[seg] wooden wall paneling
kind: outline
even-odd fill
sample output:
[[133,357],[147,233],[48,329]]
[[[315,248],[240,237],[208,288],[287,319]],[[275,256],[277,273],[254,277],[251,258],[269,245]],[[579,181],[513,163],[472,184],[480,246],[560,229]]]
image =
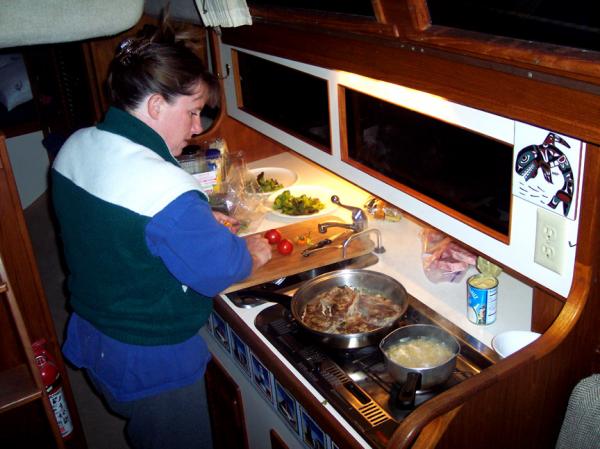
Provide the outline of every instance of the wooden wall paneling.
[[282,24],[302,29],[308,26],[313,28],[317,23],[320,28],[335,30],[342,30],[346,33],[382,35],[389,36],[397,36],[397,29],[395,24],[388,23],[382,11],[379,7],[379,2],[375,1],[375,13],[379,20],[373,20],[352,15],[347,14],[331,13],[320,11],[313,12],[307,9],[276,7],[271,6],[267,7],[252,6],[249,8],[253,20],[253,24],[259,23]]
[[436,418],[426,425],[420,435],[418,440],[412,445],[411,449],[432,449],[436,448],[439,441],[446,430],[449,424],[454,418],[462,406],[460,406]]
[[558,316],[564,305],[563,301],[537,287],[533,290],[532,317],[531,330],[543,334]]
[[194,141],[201,142],[205,140],[210,140],[210,137],[220,137],[224,138],[230,152],[243,151],[246,162],[250,162],[278,154],[289,150],[286,147],[236,120],[226,115],[220,122],[218,127],[211,129],[211,133],[207,136],[201,135],[195,138]]
[[592,276],[590,290],[590,307],[585,311],[589,316],[589,327],[584,338],[592,340],[593,349],[588,360],[590,364],[589,371],[593,373],[600,373],[600,333],[597,328],[600,323],[600,147],[595,145],[588,145],[586,153],[585,172],[582,190],[580,223],[576,257],[578,262],[591,268]]
[[66,396],[74,425],[73,437],[71,441],[72,447],[82,448],[86,447],[81,423],[68,377],[65,368],[53,321],[47,305],[47,301],[42,285],[22,209],[4,140],[4,136],[0,132],[0,252],[4,261],[7,275],[11,282],[15,297],[19,299],[19,305],[29,335],[32,342],[42,338],[46,339],[48,351],[52,353],[63,378],[64,391]]
[[[528,41],[482,33],[431,25],[426,6],[416,10],[424,10],[427,16],[414,15],[417,30],[413,31],[409,28],[406,37],[417,45],[422,44],[452,53],[463,54],[496,62],[506,63],[526,69],[532,70],[597,84],[600,80],[600,70],[598,66],[599,52]],[[426,0],[407,0],[417,4],[426,2]]]
[[345,14],[334,14],[323,12],[310,12],[297,8],[256,8],[249,8],[255,23],[278,25],[301,29],[307,32],[313,32],[316,24],[320,30],[328,32],[335,31],[349,37],[357,33],[376,37],[380,36],[400,38],[406,41],[408,45],[427,45],[450,53],[468,55],[492,61],[501,61],[536,71],[541,69],[545,72],[596,83],[600,83],[600,69],[597,62],[600,57],[599,52],[550,44],[531,40],[519,39],[432,24],[426,0],[372,0],[376,21],[357,20],[353,16]]
[[43,337],[48,339],[53,351],[58,348],[50,315],[47,308],[45,296],[38,271],[22,209],[3,136],[0,136],[0,159],[2,167],[2,176],[0,187],[0,250],[4,259],[8,276],[12,281],[12,286],[16,297],[25,302],[23,312],[28,331],[34,340]]
[[225,43],[328,68],[344,70],[439,95],[457,103],[501,115],[546,128],[594,143],[600,143],[600,113],[598,87],[590,84],[572,82],[566,78],[553,77],[533,71],[442,51],[398,40],[360,36],[342,36],[316,31],[310,33],[282,27],[257,24],[248,29],[240,28],[223,30],[223,39]]

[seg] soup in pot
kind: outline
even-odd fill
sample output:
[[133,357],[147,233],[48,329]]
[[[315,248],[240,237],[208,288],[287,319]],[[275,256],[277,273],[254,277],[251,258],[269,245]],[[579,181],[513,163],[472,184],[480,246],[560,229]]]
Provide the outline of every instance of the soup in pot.
[[390,360],[404,367],[418,369],[435,367],[444,363],[454,356],[454,353],[450,346],[433,337],[424,336],[413,338],[411,337],[402,339],[397,343],[386,349],[386,354]]

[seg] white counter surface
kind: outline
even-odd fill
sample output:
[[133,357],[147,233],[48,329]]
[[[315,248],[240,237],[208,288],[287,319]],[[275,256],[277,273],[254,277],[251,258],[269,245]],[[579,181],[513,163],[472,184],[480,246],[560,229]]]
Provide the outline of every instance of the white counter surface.
[[[499,276],[497,321],[489,326],[475,325],[468,320],[466,313],[466,278],[478,272],[472,267],[460,283],[443,282],[435,284],[425,276],[421,261],[421,241],[420,237],[421,225],[406,215],[398,222],[376,220],[369,216],[369,227],[375,227],[381,231],[383,244],[387,252],[378,255],[379,262],[367,268],[382,272],[391,276],[401,282],[410,294],[458,326],[478,340],[490,347],[492,338],[498,333],[509,330],[531,330],[532,288],[504,273]],[[333,190],[344,204],[361,207],[371,195],[367,192],[321,167],[291,153],[284,153],[247,164],[249,168],[266,167],[283,167],[296,171],[298,175],[297,184],[317,185]],[[295,219],[283,218],[267,213],[254,232],[280,227],[295,222]],[[351,222],[350,212],[339,207],[334,213],[347,222]]]
[[[473,325],[466,316],[466,278],[477,271],[473,267],[459,283],[431,283],[424,274],[421,261],[421,243],[420,236],[421,226],[411,218],[405,216],[398,222],[376,220],[369,216],[369,227],[374,227],[380,230],[385,253],[378,255],[379,261],[367,269],[383,272],[393,277],[403,284],[409,294],[422,302],[484,344],[491,347],[491,340],[495,334],[508,330],[531,330],[532,288],[504,273],[499,278],[498,301],[498,313],[496,322],[488,326]],[[296,171],[298,175],[297,184],[305,184],[322,186],[334,191],[340,198],[341,203],[359,207],[363,206],[371,194],[318,166],[292,154],[285,153],[248,164],[248,168],[269,167],[283,167]],[[353,427],[347,424],[331,404],[307,381],[302,376],[292,364],[281,355],[265,336],[260,333],[253,324],[258,313],[273,304],[267,303],[250,308],[239,308],[225,296],[222,297],[226,305],[235,312],[256,336],[287,368],[295,377],[301,380],[304,385],[332,416],[342,423],[358,442],[365,447],[370,447]],[[266,213],[260,222],[249,232],[257,232],[281,227],[296,221]],[[333,214],[338,216],[347,222],[351,222],[350,212],[339,207]]]

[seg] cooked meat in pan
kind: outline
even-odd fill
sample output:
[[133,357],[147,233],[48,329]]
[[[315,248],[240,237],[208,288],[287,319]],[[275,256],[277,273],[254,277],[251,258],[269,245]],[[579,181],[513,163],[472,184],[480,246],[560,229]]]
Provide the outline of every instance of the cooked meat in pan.
[[318,295],[306,304],[300,320],[311,329],[327,333],[341,334],[364,333],[388,326],[401,316],[401,306],[390,299],[377,294],[371,294],[346,286],[337,286]]

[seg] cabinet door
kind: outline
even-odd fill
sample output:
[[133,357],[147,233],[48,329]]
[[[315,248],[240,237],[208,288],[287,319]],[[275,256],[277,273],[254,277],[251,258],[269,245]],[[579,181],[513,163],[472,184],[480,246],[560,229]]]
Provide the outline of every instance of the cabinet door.
[[212,430],[213,446],[220,449],[247,449],[248,447],[241,391],[235,382],[218,362],[213,358],[207,368],[205,379],[208,403],[210,413]]
[[289,448],[285,443],[281,437],[279,435],[274,429],[270,429],[270,433],[271,449],[289,449]]

